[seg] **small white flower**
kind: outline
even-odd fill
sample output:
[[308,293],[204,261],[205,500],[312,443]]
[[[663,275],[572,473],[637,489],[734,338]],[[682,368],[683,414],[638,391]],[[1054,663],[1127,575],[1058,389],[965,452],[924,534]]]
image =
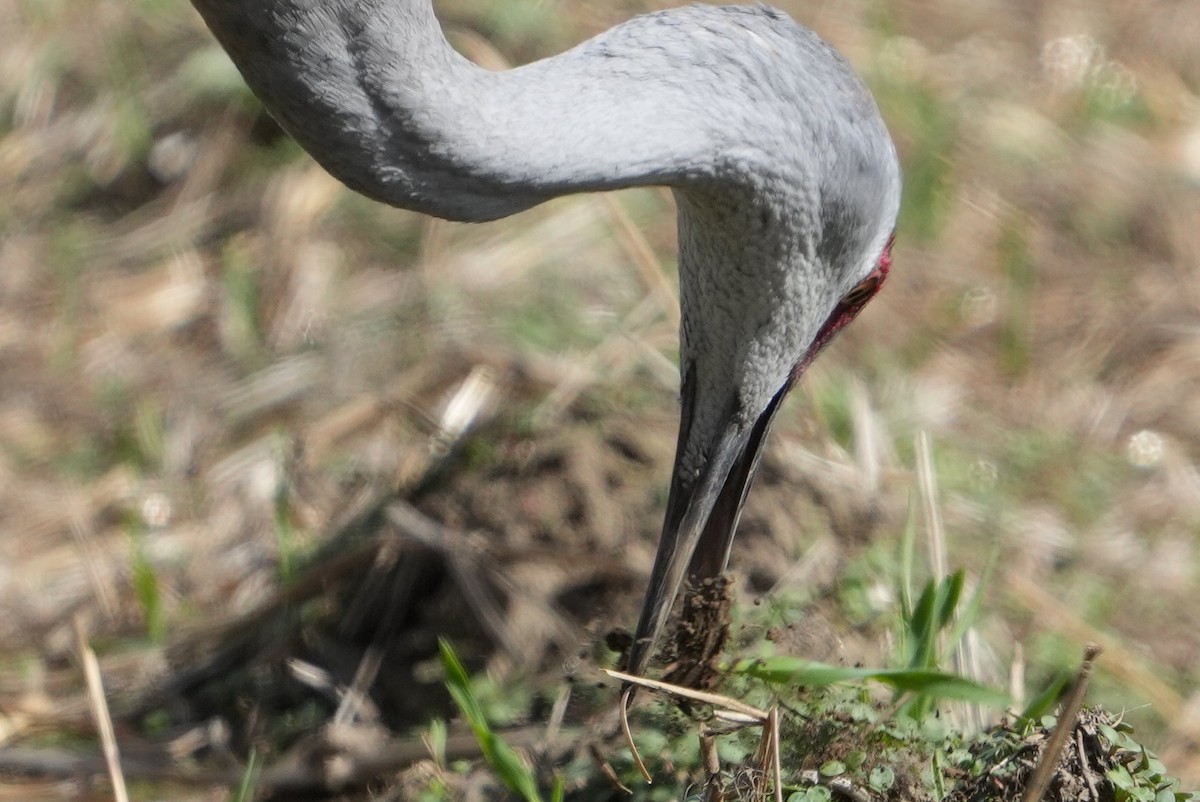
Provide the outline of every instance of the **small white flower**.
[[171,501],[164,493],[154,492],[144,498],[141,505],[141,517],[149,527],[160,528],[167,526],[170,522],[173,513]]
[[1164,444],[1160,434],[1148,429],[1144,429],[1135,433],[1130,437],[1127,447],[1127,459],[1133,465],[1140,468],[1151,468],[1156,466],[1162,461],[1164,454]]

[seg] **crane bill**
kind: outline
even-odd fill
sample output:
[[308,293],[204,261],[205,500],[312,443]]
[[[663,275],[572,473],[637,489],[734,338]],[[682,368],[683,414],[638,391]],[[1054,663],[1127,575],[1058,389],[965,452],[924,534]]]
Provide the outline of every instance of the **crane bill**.
[[738,431],[730,426],[718,441],[694,483],[688,483],[676,472],[669,493],[666,518],[635,636],[629,655],[627,672],[635,674],[643,673],[681,588],[685,574],[732,469],[742,453],[751,431]]
[[[663,530],[627,665],[630,674],[643,674],[688,572],[695,579],[718,576],[724,571],[741,510],[755,472],[765,437],[775,413],[790,386],[790,381],[770,401],[752,425],[748,426],[730,417],[716,438],[698,475],[690,478],[679,470],[678,458],[669,493]],[[680,445],[686,442],[691,419],[687,396],[681,420]]]

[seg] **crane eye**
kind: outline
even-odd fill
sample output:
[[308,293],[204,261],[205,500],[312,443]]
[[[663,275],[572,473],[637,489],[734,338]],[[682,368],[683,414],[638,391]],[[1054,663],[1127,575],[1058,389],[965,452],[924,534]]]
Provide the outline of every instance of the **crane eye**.
[[872,298],[877,291],[879,286],[879,277],[873,273],[848,292],[841,300],[841,305],[846,308],[859,308]]

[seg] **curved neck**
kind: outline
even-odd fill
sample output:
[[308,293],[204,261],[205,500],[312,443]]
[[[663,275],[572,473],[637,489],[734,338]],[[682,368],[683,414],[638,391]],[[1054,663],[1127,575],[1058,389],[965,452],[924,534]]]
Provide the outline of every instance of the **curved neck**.
[[198,10],[259,98],[284,128],[330,172],[355,190],[387,203],[453,219],[484,220],[509,215],[559,194],[644,184],[673,184],[714,174],[719,150],[712,110],[699,107],[694,82],[680,51],[690,45],[675,19],[656,14],[614,29],[559,56],[505,72],[489,72],[469,62],[449,46],[427,0],[193,0]]
[[[671,185],[680,199],[681,366],[689,384],[670,503],[683,506],[683,518],[668,518],[638,633],[642,651],[630,665],[640,672],[699,539],[709,540],[701,569],[721,569],[762,437],[780,397],[838,301],[872,270],[889,234],[899,203],[899,170],[893,146],[872,99],[841,57],[812,33],[768,6],[691,6],[634,18],[558,56],[504,72],[489,72],[472,64],[448,46],[428,0],[192,0],[258,97],[291,135],[332,174],[357,191],[390,204],[452,219],[483,220],[509,215],[560,194],[647,184]],[[731,469],[739,478],[725,492]],[[722,513],[708,519],[720,500]]]

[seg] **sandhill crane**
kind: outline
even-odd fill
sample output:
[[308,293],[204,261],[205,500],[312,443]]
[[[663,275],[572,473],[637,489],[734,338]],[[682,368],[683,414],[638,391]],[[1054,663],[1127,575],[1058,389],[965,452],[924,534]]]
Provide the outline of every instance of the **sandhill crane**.
[[769,428],[783,397],[830,338],[853,319],[886,279],[900,195],[900,173],[894,146],[871,96],[843,58],[814,33],[767,6],[691,6],[638,16],[554,57],[506,71],[490,72],[468,61],[447,43],[429,0],[192,0],[270,114],[327,170],[354,190],[385,203],[457,221],[484,221],[504,217],[564,194],[646,185],[671,186],[678,209],[681,411],[677,448],[662,534],[628,662],[629,672],[642,675],[684,580],[718,576],[725,570],[735,529]]

